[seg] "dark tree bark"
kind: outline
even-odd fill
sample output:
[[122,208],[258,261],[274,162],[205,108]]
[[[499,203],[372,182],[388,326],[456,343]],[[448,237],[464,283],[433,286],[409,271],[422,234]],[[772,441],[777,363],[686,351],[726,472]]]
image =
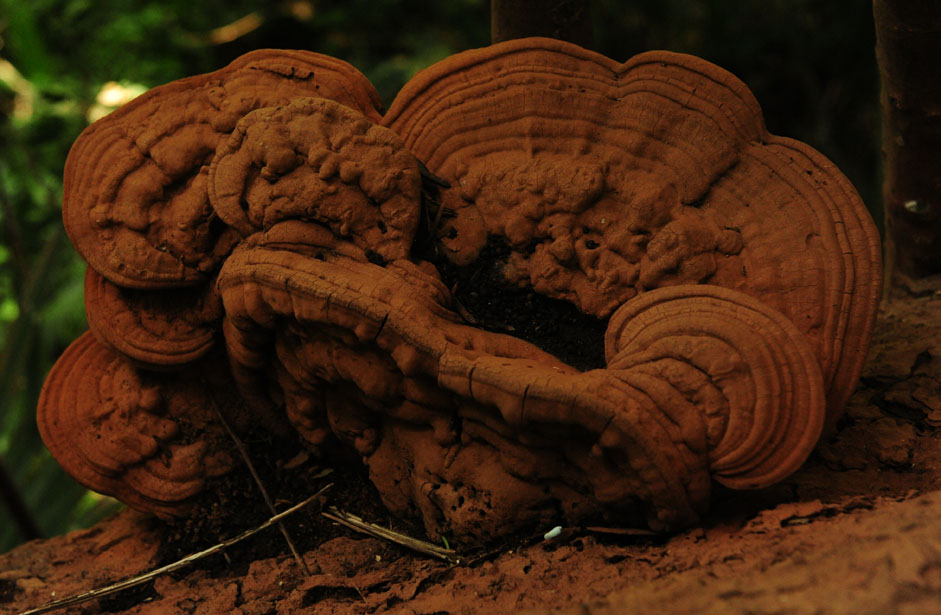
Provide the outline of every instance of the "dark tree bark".
[[491,40],[495,43],[511,39],[538,36],[565,40],[587,48],[592,48],[593,38],[589,7],[589,0],[491,0]]
[[885,171],[883,194],[885,208],[886,254],[887,278],[896,286],[906,286],[910,289],[940,288],[941,272],[941,78],[938,73],[941,62],[941,3],[936,0],[874,0],[873,5],[877,39],[877,55],[882,80],[883,148]]

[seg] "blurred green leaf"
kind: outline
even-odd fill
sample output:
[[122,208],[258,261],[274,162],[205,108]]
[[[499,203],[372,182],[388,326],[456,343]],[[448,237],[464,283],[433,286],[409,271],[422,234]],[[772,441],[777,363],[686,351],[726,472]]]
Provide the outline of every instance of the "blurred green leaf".
[[6,42],[6,47],[17,50],[17,67],[27,78],[36,83],[49,82],[56,72],[57,64],[54,57],[48,51],[37,19],[38,15],[28,4],[13,0],[1,0],[0,7],[4,25],[3,36]]

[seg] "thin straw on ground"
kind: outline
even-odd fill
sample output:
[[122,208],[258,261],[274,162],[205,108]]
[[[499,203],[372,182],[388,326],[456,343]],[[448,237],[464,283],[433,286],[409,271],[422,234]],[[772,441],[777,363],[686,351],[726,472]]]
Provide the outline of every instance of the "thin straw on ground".
[[21,612],[19,615],[38,615],[70,606],[80,604],[130,588],[143,584],[159,576],[182,568],[198,560],[214,554],[259,532],[279,522],[284,518],[318,499],[331,487],[332,483],[325,486],[312,496],[284,511],[275,515],[259,526],[204,550],[162,567],[132,578],[101,588],[66,598],[47,603],[36,608]]
[[408,536],[366,521],[356,515],[340,510],[335,507],[330,507],[327,511],[323,511],[322,515],[327,518],[359,532],[367,534],[377,538],[390,541],[427,555],[441,559],[453,564],[460,563],[457,552],[452,549],[444,548],[437,545]]
[[[249,470],[264,499],[265,503],[271,514],[277,516],[277,512],[270,497],[255,468],[242,442],[231,428],[214,401],[211,405],[221,423],[236,446],[241,456]],[[306,576],[311,576],[311,571],[296,548],[285,525],[279,522],[279,529],[287,544],[295,560]]]

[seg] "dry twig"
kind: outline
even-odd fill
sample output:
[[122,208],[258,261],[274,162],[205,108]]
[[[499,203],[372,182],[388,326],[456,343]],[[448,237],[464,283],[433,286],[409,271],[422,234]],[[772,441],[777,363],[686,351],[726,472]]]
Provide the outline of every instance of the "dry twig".
[[440,547],[432,543],[420,540],[363,520],[362,518],[331,506],[327,511],[321,512],[324,517],[357,531],[374,537],[393,542],[424,554],[444,560],[452,564],[460,563],[457,552],[452,549]]

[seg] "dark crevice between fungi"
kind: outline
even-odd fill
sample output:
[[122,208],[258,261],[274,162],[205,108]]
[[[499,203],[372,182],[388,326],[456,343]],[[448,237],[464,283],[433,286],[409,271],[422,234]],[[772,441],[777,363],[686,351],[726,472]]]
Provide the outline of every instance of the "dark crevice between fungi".
[[606,364],[604,356],[604,336],[608,321],[582,313],[571,303],[539,294],[530,287],[518,287],[507,282],[502,271],[512,251],[503,237],[491,235],[475,261],[468,266],[458,267],[445,258],[442,250],[426,249],[419,257],[434,263],[444,282],[452,291],[453,297],[473,320],[473,324],[489,331],[511,335],[525,340],[580,370],[604,368]]
[[15,580],[11,579],[0,579],[0,604],[12,602],[18,593],[22,591]]

